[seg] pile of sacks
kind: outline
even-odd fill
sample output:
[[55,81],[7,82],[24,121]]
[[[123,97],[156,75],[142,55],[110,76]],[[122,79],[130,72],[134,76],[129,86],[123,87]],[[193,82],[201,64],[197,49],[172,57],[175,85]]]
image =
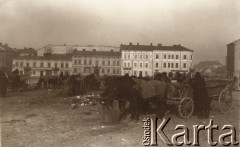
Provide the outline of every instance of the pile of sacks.
[[97,100],[98,99],[100,98],[100,94],[96,93],[92,93],[90,94],[81,95],[73,97],[72,96],[71,103],[71,107],[74,108],[78,107],[79,105],[82,106],[91,106],[96,104]]

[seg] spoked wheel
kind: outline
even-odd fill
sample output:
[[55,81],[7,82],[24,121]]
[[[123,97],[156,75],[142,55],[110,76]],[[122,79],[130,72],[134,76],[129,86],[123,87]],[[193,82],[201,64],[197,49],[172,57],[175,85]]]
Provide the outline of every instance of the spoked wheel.
[[226,113],[230,111],[232,108],[232,97],[230,89],[227,88],[223,90],[220,94],[218,100],[219,105],[219,109],[222,113]]
[[192,99],[187,97],[186,97],[181,100],[179,105],[178,106],[178,115],[182,118],[188,118],[192,116],[194,109],[194,103]]

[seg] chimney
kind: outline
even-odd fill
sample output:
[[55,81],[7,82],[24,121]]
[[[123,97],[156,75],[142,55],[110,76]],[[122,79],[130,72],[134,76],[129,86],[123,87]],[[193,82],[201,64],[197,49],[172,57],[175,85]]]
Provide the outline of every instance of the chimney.
[[8,43],[5,43],[5,46],[8,47]]
[[150,45],[153,46],[152,42]]
[[139,45],[139,43],[136,44]]
[[27,47],[24,47],[24,49],[27,49]]
[[2,45],[1,41],[0,44],[1,45]]
[[132,45],[131,41],[129,44],[130,45]]
[[162,46],[163,45],[159,43],[158,46]]
[[66,46],[66,44],[63,45]]

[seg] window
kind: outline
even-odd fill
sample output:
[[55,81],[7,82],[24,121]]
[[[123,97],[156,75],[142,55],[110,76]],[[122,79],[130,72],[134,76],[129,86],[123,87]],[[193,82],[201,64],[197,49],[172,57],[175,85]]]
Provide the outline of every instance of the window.
[[61,68],[64,68],[64,63],[61,63]]
[[77,70],[78,69],[74,68],[74,72],[77,72]]
[[137,71],[134,71],[134,76],[137,76]]
[[26,63],[26,67],[29,67],[29,63]]
[[20,62],[20,67],[23,67],[23,62]]
[[142,59],[142,57],[144,56],[140,55],[140,59]]
[[110,69],[107,69],[107,73],[110,74]]
[[55,62],[54,67],[57,68],[58,66],[57,62],[56,64]]
[[164,62],[163,67],[166,68],[166,63],[165,64]]
[[41,61],[40,66],[41,67],[43,67],[43,63]]
[[174,55],[172,55],[172,59],[174,59]]
[[130,62],[128,62],[128,67],[130,67]]
[[134,66],[135,67],[137,67],[137,63],[135,61]]
[[127,55],[125,53],[124,55],[124,59],[127,59]]
[[176,55],[176,59],[179,59],[179,55]]
[[177,64],[176,62],[175,67],[178,68],[178,63]]
[[183,68],[186,68],[186,63],[183,63]]
[[51,63],[48,63],[48,67],[51,67]]
[[108,60],[108,66],[110,66],[110,60]]
[[19,66],[19,63],[17,62],[14,64],[17,66]]
[[74,60],[74,64],[77,64],[78,60]]
[[148,68],[148,63],[145,63],[145,68]]
[[174,68],[174,63],[171,63],[171,68]]
[[170,63],[168,63],[168,68],[170,68]]
[[34,71],[33,70],[32,75],[36,75],[36,71]]
[[117,61],[117,66],[119,66],[119,61]]
[[78,60],[78,64],[81,64],[81,60]]
[[156,63],[156,68],[158,68],[158,63]]
[[114,67],[116,63],[114,62],[116,61],[113,61],[113,65]]
[[89,63],[90,66],[92,64],[92,60],[90,58]]
[[116,71],[114,70],[116,69],[113,69],[113,73],[114,75]]
[[33,67],[36,67],[36,62],[33,62]]
[[102,69],[102,74],[106,73],[105,72],[105,69]]
[[137,59],[137,55],[135,55],[134,58]]
[[69,64],[67,63],[65,63],[65,68],[68,68]]
[[125,61],[124,63],[124,67],[127,67],[127,63]]
[[164,59],[166,59],[166,55],[164,55]]
[[130,59],[130,54],[128,54],[128,59]]
[[168,55],[168,59],[171,59],[171,55]]
[[99,62],[97,61],[99,60],[95,60],[95,66],[99,67],[98,66]]
[[142,63],[140,63],[140,68],[142,68]]
[[146,55],[146,59],[148,59],[148,55]]
[[185,56],[184,54],[183,59],[186,60],[187,58],[186,54]]
[[84,59],[84,65],[88,64],[87,63],[87,61],[88,60]]
[[105,65],[105,61],[103,59],[102,64],[103,65]]
[[117,68],[117,74],[121,73],[120,72],[119,68],[118,70]]
[[148,71],[145,71],[145,76],[148,76]]
[[156,59],[159,59],[159,55],[157,53],[156,55]]

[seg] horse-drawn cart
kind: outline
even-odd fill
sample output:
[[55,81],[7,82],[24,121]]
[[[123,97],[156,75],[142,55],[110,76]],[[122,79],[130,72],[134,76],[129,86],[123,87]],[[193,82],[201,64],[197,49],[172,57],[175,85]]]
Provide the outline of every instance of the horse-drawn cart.
[[[232,102],[231,85],[230,81],[224,80],[213,80],[211,81],[207,81],[207,87],[208,97],[212,100],[218,101],[218,107],[220,111],[220,112],[224,113],[229,112],[229,111],[232,107]],[[194,102],[192,98],[192,90],[190,86],[188,85],[184,86],[179,90],[179,95],[177,96],[168,96],[167,100],[167,104],[170,105],[174,105],[177,109],[177,113],[179,117],[183,118],[187,118],[191,117],[194,111]]]

